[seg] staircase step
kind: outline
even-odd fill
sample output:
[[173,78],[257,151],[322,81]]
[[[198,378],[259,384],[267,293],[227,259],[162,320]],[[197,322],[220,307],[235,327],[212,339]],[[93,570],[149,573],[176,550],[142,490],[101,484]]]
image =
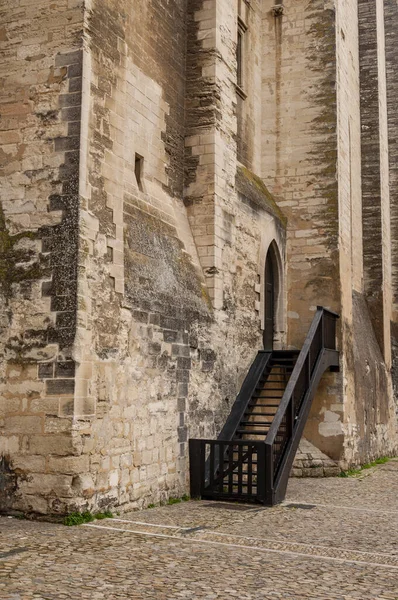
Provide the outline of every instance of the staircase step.
[[[293,370],[293,366],[291,369],[283,366],[283,370],[280,371],[276,373],[272,373],[272,371],[269,375],[269,377],[282,377],[288,373],[289,372]],[[280,367],[281,369],[282,369],[282,367]]]
[[259,389],[255,390],[252,396],[262,394],[260,393],[275,392],[279,392],[284,393],[284,392],[286,388],[278,388],[272,389],[266,388],[264,389]]
[[297,361],[296,357],[280,358],[277,357],[270,360],[268,367],[279,366],[291,365],[295,365]]
[[270,396],[254,395],[253,394],[252,399],[263,399],[261,400],[269,399],[273,400],[278,399],[282,399],[283,395],[283,394],[279,396],[274,395]]
[[[266,388],[257,386],[255,389],[255,391],[261,391],[259,392],[266,391],[284,391],[284,389],[283,388],[273,387],[268,387]],[[283,383],[285,382],[280,382]]]
[[[274,417],[276,413],[276,411],[274,412],[251,412],[245,413],[244,417],[247,418],[247,417],[258,416],[262,416],[266,417],[271,416],[269,417]],[[243,422],[242,420],[241,422]]]
[[254,394],[257,394],[269,392],[282,392],[282,394],[285,390],[285,388],[266,388],[262,389],[259,389],[255,390]]
[[[275,416],[276,412],[276,411],[273,413],[268,413],[252,411],[253,412],[249,412],[245,413],[245,416],[263,416],[261,415],[270,416]],[[265,408],[269,408],[268,406]],[[277,408],[279,407],[274,407]]]
[[255,404],[251,405],[254,408],[258,408],[262,407],[267,408],[279,408],[280,404],[276,405],[277,404],[271,404],[253,403]]
[[238,429],[237,432],[238,434],[251,435],[260,436],[264,436],[267,432],[268,431],[249,430],[242,429]]
[[276,376],[281,377],[285,375],[286,375],[287,371],[291,371],[293,369],[293,365],[292,367],[283,366],[279,366],[278,368],[277,366],[277,370],[274,370],[274,366],[269,373],[268,372],[269,377],[274,377]]
[[276,381],[278,381],[282,378],[286,376],[286,375],[285,371],[284,373],[274,373],[270,375],[267,377],[267,381],[271,381],[273,380],[275,381],[273,378],[277,377]]
[[271,362],[268,368],[270,369],[279,368],[283,369],[287,367],[290,369],[292,366],[293,368],[297,361],[289,359],[284,360],[282,359],[276,359],[275,361],[271,361]]
[[289,371],[293,369],[293,367],[280,366],[277,371],[273,371],[274,367],[268,374],[268,375],[273,377],[276,376],[283,376],[285,375],[287,371]]
[[270,366],[273,367],[277,366],[277,367],[281,366],[282,367],[286,365],[293,365],[296,361],[292,358],[271,358]]
[[[278,390],[261,390],[256,393],[252,394],[252,397],[281,397],[285,391],[285,389],[282,389]],[[281,396],[274,394],[267,396],[262,395],[261,392],[263,392],[265,393],[269,391],[270,392],[274,392],[278,391],[281,392]]]
[[[241,421],[240,425],[243,426],[247,425],[264,426],[268,426],[273,422],[271,421]],[[263,416],[267,416],[269,415],[265,415]],[[269,416],[273,416],[275,415],[271,415]]]
[[270,366],[271,368],[275,367],[279,367],[283,368],[288,367],[294,367],[295,363],[296,362],[289,359],[286,359],[285,361],[282,359],[278,359],[278,360],[271,362]]
[[[274,393],[271,395],[263,395],[259,392],[252,394],[251,398],[257,398],[255,397],[261,398],[268,397],[273,398],[277,398],[282,397],[285,391],[285,389],[280,389],[282,390],[264,390],[264,393],[269,391]],[[276,391],[280,391],[281,393],[281,395],[276,395],[275,393]]]

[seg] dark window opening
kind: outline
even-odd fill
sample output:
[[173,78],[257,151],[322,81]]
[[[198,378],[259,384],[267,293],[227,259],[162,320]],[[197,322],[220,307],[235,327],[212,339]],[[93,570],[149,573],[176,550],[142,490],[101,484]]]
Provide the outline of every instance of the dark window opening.
[[239,30],[238,32],[237,45],[237,83],[239,87],[242,87],[242,34]]
[[237,84],[238,88],[243,89],[245,83],[244,78],[244,63],[246,58],[245,55],[245,42],[244,37],[247,27],[243,21],[239,17],[238,20],[237,45],[236,50],[237,72]]
[[275,242],[272,242],[267,252],[265,270],[264,293],[264,307],[265,311],[264,316],[264,338],[263,336],[265,350],[272,350],[276,329],[276,316],[279,291],[277,248],[276,247]]
[[143,191],[142,176],[143,178],[143,168],[144,158],[138,154],[135,154],[135,174],[137,185],[140,191]]

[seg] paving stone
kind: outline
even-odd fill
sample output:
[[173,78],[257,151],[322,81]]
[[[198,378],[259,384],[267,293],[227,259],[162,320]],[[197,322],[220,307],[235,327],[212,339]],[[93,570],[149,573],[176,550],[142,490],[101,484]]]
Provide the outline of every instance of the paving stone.
[[115,599],[160,600],[196,599],[205,600],[276,600],[398,600],[398,460],[373,469],[364,479],[338,478],[321,480],[295,479],[290,481],[287,500],[283,505],[267,508],[257,505],[239,505],[201,500],[134,512],[82,526],[67,528],[62,525],[0,517],[0,596],[1,600],[66,599],[110,600]]

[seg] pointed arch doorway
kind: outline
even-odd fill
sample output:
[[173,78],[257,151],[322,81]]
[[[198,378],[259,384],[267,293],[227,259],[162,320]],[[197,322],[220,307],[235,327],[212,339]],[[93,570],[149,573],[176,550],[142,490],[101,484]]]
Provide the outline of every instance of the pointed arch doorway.
[[263,342],[265,350],[273,350],[275,327],[275,308],[276,304],[277,288],[276,266],[274,252],[271,245],[267,253],[265,266],[264,305],[264,319]]

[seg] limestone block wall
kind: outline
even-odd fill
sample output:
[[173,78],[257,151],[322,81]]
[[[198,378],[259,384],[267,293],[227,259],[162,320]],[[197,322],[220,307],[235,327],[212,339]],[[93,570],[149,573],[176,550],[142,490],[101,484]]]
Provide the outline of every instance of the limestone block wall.
[[338,269],[337,251],[338,223],[336,171],[337,149],[336,141],[335,42],[334,11],[323,2],[299,2],[284,2],[284,14],[275,15],[272,2],[264,2],[263,32],[264,48],[262,98],[263,113],[262,176],[275,195],[288,220],[288,306],[289,344],[300,346],[307,331],[316,304],[324,302],[330,307],[339,308],[339,288],[336,284]]
[[[187,492],[189,436],[215,437],[223,425],[248,368],[261,344],[260,290],[259,275],[268,245],[274,239],[284,253],[284,227],[276,206],[258,190],[255,198],[249,186],[236,192],[235,38],[236,34],[236,8],[229,2],[191,2],[187,14],[182,1],[137,3],[96,0],[86,6],[82,122],[88,124],[82,131],[80,244],[76,354],[77,361],[74,423],[82,438],[82,454],[89,462],[89,469],[74,478],[76,493],[69,506],[121,505],[127,509]],[[135,165],[137,154],[143,160],[138,180]],[[150,25],[155,21],[163,24],[161,34]],[[189,51],[186,57],[184,35],[189,37]],[[187,59],[189,76],[185,87],[185,60]],[[138,10],[141,16],[139,24],[134,16]]]
[[392,296],[393,308],[391,328],[392,338],[392,348],[393,380],[395,395],[397,399],[398,382],[397,375],[398,340],[397,325],[397,304],[398,286],[397,271],[398,249],[398,221],[397,217],[398,195],[398,142],[397,138],[398,118],[396,99],[398,83],[397,40],[398,32],[396,26],[398,15],[398,6],[392,1],[387,0],[384,4],[384,17],[386,60],[387,98],[388,137],[389,145],[388,151],[389,157],[390,210],[391,229],[392,275]]
[[[351,2],[296,2],[284,2],[284,9],[275,13],[272,2],[266,3],[263,22],[263,34],[266,56],[263,62],[263,177],[288,219],[287,242],[287,275],[288,344],[300,347],[316,304],[327,305],[341,314],[339,339],[342,361],[341,375],[326,375],[316,397],[306,431],[307,438],[334,459],[355,462],[382,453],[391,453],[396,444],[388,345],[380,345],[376,339],[380,329],[389,337],[387,324],[390,318],[389,297],[391,286],[389,279],[388,181],[385,166],[386,147],[385,106],[382,84],[370,98],[384,110],[383,122],[375,125],[373,138],[381,150],[369,154],[370,159],[383,165],[383,185],[379,186],[379,209],[369,195],[369,208],[363,205],[362,178],[375,182],[366,160],[361,164],[360,154],[361,124],[368,113],[360,114],[360,69],[358,5]],[[370,326],[371,313],[364,295],[363,273],[367,255],[373,264],[380,264],[380,297],[385,299],[376,311],[381,324]],[[373,14],[375,20],[363,19],[364,34],[377,36],[375,68],[383,71],[383,37],[380,7],[375,3],[364,3]],[[383,226],[379,236],[380,246],[366,239],[366,228],[376,236],[377,232],[368,219],[369,210],[373,210]],[[368,128],[362,128],[362,137],[368,139]],[[363,79],[371,86],[375,80],[370,77]],[[369,273],[377,274],[369,266]]]
[[3,510],[13,506],[23,510],[48,511],[48,503],[38,492],[50,494],[58,488],[69,496],[72,478],[65,474],[63,456],[75,454],[71,420],[67,417],[73,411],[74,371],[72,348],[75,332],[77,259],[78,166],[82,56],[81,51],[82,1],[61,0],[55,4],[40,0],[34,3],[27,1],[2,3],[0,21],[1,80],[0,155],[0,312],[1,339],[0,344],[0,505]]
[[189,2],[188,7],[188,31],[186,109],[186,152],[187,176],[185,182],[184,200],[192,232],[206,280],[209,296],[215,309],[221,309],[223,305],[223,247],[231,242],[231,224],[233,217],[230,206],[233,199],[233,192],[236,169],[236,64],[237,4],[213,0],[204,2]]
[[[249,170],[237,176],[236,145],[235,58],[237,7],[228,2],[191,2],[187,8],[184,2],[119,2],[95,0],[79,3],[29,7],[21,4],[8,13],[2,42],[7,60],[2,76],[4,99],[2,115],[3,188],[1,253],[3,308],[3,378],[0,485],[1,509],[51,513],[113,505],[132,507],[187,492],[187,436],[215,436],[221,428],[248,368],[261,345],[262,289],[266,251],[273,240],[280,255],[280,278],[278,344],[283,344],[285,333],[283,284],[284,270],[285,221],[266,188]],[[29,27],[32,34],[19,48],[19,28]],[[153,29],[152,22],[163,24],[161,33]],[[186,54],[186,39],[190,40],[191,54]],[[187,60],[191,79],[186,80]]]
[[[339,217],[337,171],[336,31],[334,6],[330,3],[298,1],[284,2],[283,11],[274,11],[274,2],[265,2],[263,15],[262,116],[262,177],[275,196],[279,207],[287,217],[287,342],[290,347],[301,347],[317,305],[323,305],[337,312],[341,311],[341,289],[339,271]],[[342,452],[343,434],[341,426],[343,419],[342,403],[343,395],[341,375],[326,373],[316,398],[306,434],[307,438],[324,452],[339,460]]]
[[[83,451],[89,458],[89,470],[78,479],[80,498],[85,497],[95,506],[98,502],[131,503],[173,489],[177,494],[180,448],[186,441],[184,400],[190,361],[187,317],[196,310],[206,321],[208,310],[202,298],[201,276],[185,250],[179,235],[190,244],[190,230],[181,205],[184,140],[184,48],[185,16],[180,3],[130,3],[96,1],[89,6],[86,15],[85,77],[86,103],[83,107],[88,125],[82,145],[86,167],[82,173],[81,190],[86,210],[82,212],[81,244],[82,248],[79,288],[79,321],[77,352],[79,360],[76,382],[76,419],[87,433]],[[151,26],[152,20],[163,22],[165,29],[161,35]],[[139,174],[136,169],[137,157],[141,161]],[[137,9],[141,16],[139,25],[135,17]]]
[[[349,314],[345,322],[346,347],[347,399],[345,403],[345,455],[348,461],[355,460],[355,456],[373,456],[380,452],[390,454],[396,450],[396,427],[390,369],[391,361],[390,325],[391,317],[391,252],[387,131],[386,82],[385,62],[383,2],[367,3],[358,2],[358,55],[352,47],[350,54],[355,57],[355,81],[359,79],[360,101],[361,162],[360,181],[357,176],[357,168],[351,172],[350,181],[352,212],[352,256],[362,256],[363,266],[353,260],[352,287],[352,326]],[[356,24],[354,8],[341,3],[339,16],[343,21]],[[358,148],[358,124],[352,119],[350,128],[351,146]],[[362,211],[362,250],[356,235],[355,223],[360,222]],[[346,104],[340,99],[340,113],[349,112]],[[358,193],[361,193],[362,207],[361,213],[357,201]],[[349,282],[346,283],[347,297],[349,296]],[[354,156],[350,164],[357,164]],[[362,284],[359,278],[362,270],[363,276]],[[342,271],[342,282],[346,280]],[[350,378],[355,387],[350,385]],[[340,46],[343,52],[343,42]]]
[[359,17],[359,51],[361,75],[360,79],[361,89],[361,115],[362,127],[361,146],[363,166],[362,187],[363,215],[364,289],[379,344],[388,366],[391,361],[390,332],[391,306],[391,267],[389,179],[386,89],[385,38],[383,2],[372,2],[368,3],[359,1],[358,5]]
[[261,129],[259,125],[261,121],[261,77],[263,42],[262,37],[262,25],[263,3],[257,0],[249,3],[244,0],[238,0],[238,15],[241,20],[242,42],[242,81],[241,90],[236,94],[238,135],[237,140],[237,157],[240,162],[256,173],[261,173]]

